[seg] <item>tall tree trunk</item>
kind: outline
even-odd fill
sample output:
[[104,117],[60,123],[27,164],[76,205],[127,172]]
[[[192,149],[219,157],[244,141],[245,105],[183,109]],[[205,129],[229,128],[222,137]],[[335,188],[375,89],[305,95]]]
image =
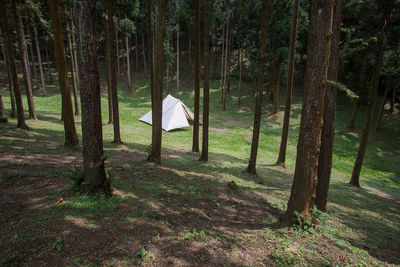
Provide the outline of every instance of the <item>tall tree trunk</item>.
[[47,94],[47,90],[46,83],[44,75],[42,62],[41,57],[39,44],[37,30],[35,25],[33,23],[33,27],[35,38],[35,42],[38,58],[39,67],[41,80],[42,90],[43,94],[45,95]]
[[393,4],[393,0],[386,3],[386,8],[381,29],[378,35],[378,49],[374,69],[372,76],[371,81],[368,97],[368,103],[365,121],[361,135],[359,147],[352,174],[349,184],[355,186],[360,187],[359,178],[363,161],[369,136],[370,128],[374,111],[376,98],[379,85],[380,74],[382,66],[383,56],[384,50],[386,43],[385,37],[386,29],[388,24]]
[[118,24],[116,16],[115,18],[113,18],[114,27],[115,31],[115,35],[116,49],[117,67],[117,80],[121,75],[120,61],[119,54],[119,47],[118,30]]
[[357,100],[354,104],[352,113],[351,118],[349,122],[349,123],[346,128],[349,130],[353,130],[355,127],[355,122],[356,116],[358,112],[359,106],[359,100]]
[[127,87],[128,91],[131,91],[131,77],[130,66],[129,49],[130,51],[129,42],[129,38],[127,32],[125,32],[125,38],[126,52],[127,70]]
[[[136,53],[136,72],[139,72],[139,51],[138,51],[139,49],[137,27],[138,23],[137,25],[137,17],[135,17],[135,28],[136,26],[135,35],[135,41],[136,49],[135,47]],[[137,74],[135,77],[136,78]]]
[[[318,178],[315,203],[318,209],[322,211],[326,211],[332,164],[332,160],[334,144],[335,126],[336,98],[336,87],[328,84],[325,99],[323,117],[323,125],[321,135],[321,143],[318,166]],[[332,38],[331,42],[328,75],[328,80],[335,81],[339,80],[338,79],[339,51],[340,41],[341,15],[342,11],[343,0],[335,0],[334,12],[332,26]]]
[[389,83],[387,80],[386,85],[384,95],[382,99],[381,105],[380,106],[378,115],[376,125],[374,131],[376,133],[378,131],[382,117],[383,116],[385,103],[387,98],[390,87],[389,88]]
[[110,195],[111,193],[110,183],[106,175],[104,165],[105,159],[103,149],[102,122],[101,111],[101,100],[97,50],[97,37],[95,0],[75,0],[75,18],[78,34],[78,47],[79,58],[78,63],[81,70],[79,76],[81,88],[80,92],[82,104],[82,132],[84,179],[87,183],[87,189],[89,192]]
[[[75,38],[76,34],[75,33],[75,27],[74,20],[71,20],[72,41],[73,42],[72,46],[74,54],[75,70],[76,84],[77,90],[80,90],[79,75],[79,69],[77,55],[77,46]],[[71,13],[74,13],[74,9],[73,12]]]
[[279,156],[275,165],[285,167],[286,154],[289,126],[292,98],[293,80],[294,72],[295,54],[297,33],[298,17],[298,12],[299,8],[300,0],[294,0],[293,12],[292,17],[291,27],[290,44],[289,55],[288,68],[288,72],[286,86],[285,107],[283,124],[282,131]]
[[203,85],[204,89],[203,96],[203,125],[202,132],[203,136],[202,141],[202,153],[200,159],[200,161],[208,162],[208,142],[209,120],[209,70],[210,66],[209,57],[210,59],[209,51],[210,21],[209,4],[209,0],[206,0],[204,5],[204,62]]
[[211,52],[211,59],[210,72],[209,70],[210,75],[209,80],[210,78],[209,82],[212,82],[214,77],[214,57],[215,43],[215,39],[213,34],[211,34],[212,41]]
[[223,30],[221,38],[221,47],[222,45],[221,52],[221,70],[220,77],[221,75],[220,82],[220,103],[224,102],[223,101],[223,96],[224,86],[223,82],[224,74],[224,60],[225,36],[225,21],[224,24],[222,26]]
[[[30,41],[29,47],[29,51],[31,59],[31,65],[30,69],[33,69],[34,79],[36,85],[38,88],[38,77],[37,75],[36,64],[33,49],[33,39],[29,29],[29,26],[26,26],[27,31],[27,35]],[[25,22],[26,24],[26,21]]]
[[227,59],[228,63],[227,70],[227,91],[230,92],[231,88],[230,90],[231,67],[231,63],[232,47],[233,43],[232,42],[232,19],[230,19],[229,22],[229,30],[228,47],[229,47],[228,51],[228,55]]
[[111,37],[114,36],[114,32],[116,31],[115,25],[116,25],[113,14],[113,0],[105,0],[105,8],[107,15],[108,27],[110,38],[109,46],[110,52],[110,58],[111,80],[112,107],[113,111],[113,122],[114,138],[113,142],[116,144],[122,144],[120,133],[119,111],[118,96],[117,86],[118,82],[117,68],[116,67],[118,54],[116,50],[116,44],[119,40],[111,41]]
[[17,19],[18,37],[18,42],[21,55],[21,60],[23,68],[23,73],[25,89],[26,91],[29,110],[29,119],[37,119],[36,115],[32,91],[32,86],[29,68],[29,62],[26,45],[25,46],[24,29],[21,14],[19,8],[16,4],[16,1],[13,1],[12,3],[14,14]]
[[111,57],[110,50],[110,41],[111,43],[109,28],[108,17],[105,17],[104,22],[105,37],[106,49],[106,62],[107,80],[107,84],[108,104],[108,109],[109,119],[108,124],[113,124],[113,116],[112,97],[112,93],[111,82],[112,84],[111,77],[111,64],[110,55]]
[[333,0],[312,0],[311,13],[311,18],[308,41],[306,73],[305,75],[304,94],[301,120],[295,171],[290,197],[286,212],[283,218],[286,222],[291,222],[293,216],[297,216],[301,219],[310,218],[316,192],[318,164],[324,105],[324,101],[327,83],[327,76],[329,61],[333,11]]
[[67,68],[65,52],[60,14],[58,0],[47,0],[48,4],[52,23],[52,27],[54,36],[54,47],[56,59],[59,82],[62,100],[62,111],[64,124],[65,138],[65,145],[78,146],[78,138],[74,119],[72,103],[70,90],[68,82],[67,72]]
[[8,20],[9,17],[7,13],[7,0],[0,0],[0,13],[2,14],[0,17],[2,32],[4,35],[6,44],[7,52],[9,63],[13,86],[15,97],[17,112],[17,127],[23,129],[29,129],[25,122],[23,105],[21,93],[19,89],[17,67],[16,69],[15,53],[12,38],[10,27]]
[[253,133],[252,140],[251,150],[249,162],[246,172],[254,174],[256,173],[256,163],[257,155],[259,140],[259,135],[261,123],[262,103],[262,89],[264,82],[264,73],[265,61],[267,50],[267,42],[268,20],[268,0],[263,0],[262,21],[261,28],[260,49],[260,53],[261,57],[259,63],[258,75],[258,79],[256,91],[256,99],[254,115]]
[[227,72],[229,71],[228,68],[228,53],[230,44],[229,43],[229,26],[230,18],[228,14],[226,25],[226,38],[225,42],[226,46],[225,45],[224,68],[224,77],[223,88],[222,107],[223,111],[227,110],[226,109],[226,103],[227,85]]
[[279,57],[277,65],[276,81],[275,90],[273,95],[274,99],[273,110],[272,114],[274,115],[278,114],[279,96],[280,87],[281,71],[282,60]]
[[3,104],[2,95],[0,95],[0,123],[4,123],[8,122],[8,120],[6,114],[5,109]]
[[144,34],[142,31],[142,41],[143,57],[143,62],[146,75],[148,74],[147,66],[146,61],[145,46],[144,38]]
[[240,106],[241,102],[241,95],[242,79],[242,69],[243,53],[242,48],[239,47],[239,58],[240,56],[239,63],[239,77],[238,94],[238,103]]
[[73,88],[74,103],[75,111],[75,115],[78,116],[80,115],[79,106],[78,94],[76,80],[74,70],[75,69],[74,65],[73,49],[72,51],[71,35],[69,31],[67,34],[69,52],[70,54],[71,75],[71,76]]
[[[177,30],[176,37],[177,35],[176,48],[177,53],[176,56],[176,85],[177,87],[176,92],[177,98],[179,98],[180,82],[179,70],[180,66],[180,49],[179,44],[180,40],[179,31],[179,24],[177,21]],[[179,1],[179,0],[176,0],[176,4],[178,7]]]
[[271,67],[272,71],[270,72],[272,73],[271,78],[271,86],[269,92],[268,90],[267,99],[269,100],[273,100],[274,98],[275,88],[276,82],[277,58],[277,53],[274,49],[273,55],[274,53],[273,60]]
[[4,49],[4,44],[3,47],[3,53],[4,53],[7,70],[7,75],[9,83],[10,99],[12,112],[11,115],[12,118],[15,118],[17,113],[16,114],[15,99],[13,85],[13,79],[11,73],[11,69],[8,57]]
[[200,103],[200,48],[201,44],[200,43],[200,0],[195,0],[195,74],[194,107],[194,115],[193,132],[192,153],[196,153],[199,152],[199,125]]
[[191,73],[192,67],[192,60],[191,56],[192,52],[191,53],[192,40],[190,35],[189,38],[189,49],[188,53],[189,61],[189,68]]
[[159,164],[161,163],[161,152],[162,130],[162,107],[163,85],[163,65],[164,49],[163,45],[164,41],[164,26],[165,28],[164,12],[165,0],[156,0],[157,8],[157,23],[156,27],[157,31],[156,40],[156,48],[154,74],[155,74],[153,95],[152,98],[152,149],[149,157],[149,161]]
[[393,88],[392,98],[390,112],[393,113],[395,109],[394,108],[396,101],[396,87]]

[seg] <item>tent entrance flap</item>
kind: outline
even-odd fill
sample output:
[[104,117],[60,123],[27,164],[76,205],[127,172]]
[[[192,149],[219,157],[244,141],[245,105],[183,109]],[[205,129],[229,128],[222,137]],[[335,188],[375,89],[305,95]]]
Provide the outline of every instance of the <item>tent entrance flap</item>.
[[[193,112],[180,100],[169,95],[162,102],[163,109],[162,114],[162,130],[169,131],[175,129],[181,128],[188,127],[190,122],[192,123],[194,116]],[[149,111],[138,120],[152,125],[152,111]]]

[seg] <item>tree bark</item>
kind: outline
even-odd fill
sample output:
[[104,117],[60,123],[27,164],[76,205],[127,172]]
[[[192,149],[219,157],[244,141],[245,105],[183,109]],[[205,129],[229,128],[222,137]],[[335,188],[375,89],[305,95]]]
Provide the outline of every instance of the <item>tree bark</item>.
[[[336,97],[337,94],[335,86],[328,85],[326,90],[323,117],[323,125],[321,135],[321,143],[318,166],[318,178],[315,203],[318,209],[322,211],[326,211],[332,164],[332,160],[334,144],[335,127]],[[328,80],[337,81],[338,79],[339,52],[340,42],[341,15],[342,11],[343,0],[335,0],[334,12],[332,26],[332,35],[330,51],[328,74]]]
[[223,88],[222,107],[223,111],[227,110],[226,109],[226,103],[227,85],[227,72],[229,71],[228,68],[228,53],[230,44],[229,43],[229,25],[230,19],[229,14],[227,18],[226,29],[226,39],[225,44],[226,44],[225,48],[224,65],[224,77]]
[[[34,79],[34,81],[37,87],[38,87],[38,77],[37,75],[36,64],[33,49],[33,39],[29,29],[29,26],[26,26],[26,30],[27,34],[26,34],[28,37],[30,41],[29,47],[29,51],[31,60],[31,65],[30,69],[33,69]],[[31,84],[32,82],[32,75],[30,75],[31,77]],[[28,20],[25,20],[25,24],[27,21]],[[30,74],[32,74],[31,71]],[[28,65],[29,67],[29,64]]]
[[227,66],[227,91],[230,92],[230,87],[231,69],[231,63],[232,47],[233,43],[232,45],[232,19],[229,20],[228,35],[228,49]]
[[291,109],[293,83],[295,54],[297,33],[298,17],[298,13],[300,2],[300,0],[294,0],[293,12],[292,17],[291,27],[290,44],[289,54],[288,69],[288,73],[286,85],[285,108],[281,139],[279,156],[275,165],[285,167],[286,154],[289,125]]
[[117,77],[119,78],[121,75],[120,61],[119,54],[119,47],[118,30],[118,24],[116,16],[113,20],[115,31],[115,35],[116,49],[117,67]]
[[376,125],[374,131],[376,133],[378,131],[382,118],[384,111],[385,102],[387,98],[390,87],[389,88],[389,83],[387,80],[384,94],[382,100],[382,102],[380,106],[378,115]]
[[[110,56],[111,78],[111,88],[112,100],[113,118],[113,122],[114,138],[113,143],[118,144],[122,144],[120,133],[119,110],[118,93],[117,89],[118,80],[117,69],[116,65],[117,65],[118,54],[115,43],[111,40],[111,36],[114,36],[114,32],[118,30],[114,27],[116,25],[113,14],[113,4],[112,0],[105,0],[105,7],[107,15],[108,24],[108,28],[110,36],[109,49],[110,47]],[[118,43],[118,40],[115,41]]]
[[23,129],[30,130],[26,124],[24,116],[24,111],[21,93],[19,88],[18,79],[18,75],[16,66],[14,46],[13,45],[11,32],[10,25],[8,21],[9,17],[7,13],[7,0],[0,0],[0,13],[2,14],[0,17],[2,32],[4,35],[6,44],[7,52],[12,80],[15,97],[17,112],[17,127]]
[[275,90],[273,95],[274,99],[273,110],[272,114],[274,115],[278,114],[279,96],[280,87],[281,71],[282,60],[279,57],[277,65],[276,81]]
[[110,37],[109,25],[108,21],[109,19],[106,13],[105,17],[106,16],[104,20],[105,40],[106,46],[106,63],[107,81],[107,85],[108,105],[108,109],[109,119],[108,124],[113,124],[113,116],[112,97],[112,93],[111,82],[112,84],[111,77],[111,64],[110,55],[111,57],[110,48],[110,42],[112,42],[111,38]]
[[128,91],[131,91],[131,77],[130,66],[129,49],[130,51],[129,42],[129,38],[127,32],[125,32],[125,39],[126,51],[127,69],[127,87]]
[[137,21],[137,15],[135,18],[135,41],[136,49],[135,47],[136,53],[136,72],[139,72],[139,54],[138,50],[139,50],[138,38]]
[[72,40],[72,48],[74,53],[75,70],[76,84],[77,90],[80,90],[79,77],[79,69],[77,55],[77,51],[76,46],[77,46],[75,38],[75,26],[73,18],[71,21]]
[[6,114],[5,109],[3,104],[2,95],[0,95],[0,123],[7,123],[8,121]]
[[147,66],[146,61],[145,47],[144,34],[142,31],[142,41],[143,57],[143,62],[146,75],[148,74]]
[[60,88],[62,100],[62,111],[64,124],[65,138],[65,145],[77,146],[79,145],[77,133],[75,125],[71,96],[70,90],[68,82],[67,72],[67,68],[65,52],[60,14],[58,0],[48,0],[49,11],[52,23],[53,32],[54,36],[54,47]]
[[165,25],[164,16],[164,12],[165,0],[156,0],[157,8],[156,40],[154,76],[154,87],[152,99],[152,149],[149,157],[149,161],[159,164],[161,163],[161,152],[162,130],[162,107],[163,85],[163,65],[164,49],[163,45],[164,41],[164,29]]
[[283,217],[284,221],[290,222],[294,216],[304,219],[312,216],[312,209],[314,204],[317,182],[317,177],[321,132],[323,120],[324,101],[327,83],[327,78],[330,50],[333,10],[333,0],[312,0],[311,13],[311,18],[308,41],[306,73],[305,78],[303,103],[298,145],[295,172],[289,201],[286,212]]
[[208,162],[208,142],[209,120],[209,70],[210,66],[209,57],[210,59],[209,51],[210,21],[209,4],[209,0],[206,0],[204,6],[205,4],[204,11],[204,62],[203,85],[203,125],[202,132],[203,136],[202,141],[202,153],[200,159],[200,161]]
[[257,86],[256,91],[256,99],[254,117],[253,132],[251,150],[249,162],[246,172],[256,174],[256,163],[257,155],[259,140],[259,135],[261,123],[262,103],[262,89],[264,82],[264,73],[265,61],[267,50],[267,42],[268,20],[268,0],[263,0],[262,21],[261,27],[260,50],[260,57],[259,65]]
[[384,49],[386,44],[385,36],[386,28],[388,24],[393,4],[393,0],[388,2],[386,8],[381,29],[378,35],[378,49],[374,69],[372,76],[371,81],[368,97],[368,103],[365,121],[362,132],[358,151],[351,177],[349,184],[355,186],[360,187],[359,178],[368,140],[369,136],[370,128],[374,111],[376,98],[379,85],[380,74],[382,66]]
[[36,115],[35,108],[32,91],[32,86],[30,73],[29,68],[29,62],[26,45],[25,46],[24,29],[21,14],[19,8],[16,4],[16,1],[13,1],[12,3],[14,14],[17,19],[18,37],[18,42],[21,55],[21,60],[23,68],[23,72],[24,82],[26,92],[29,111],[29,119],[37,119]]
[[396,103],[396,87],[394,87],[393,90],[391,104],[390,112],[393,113],[395,109],[394,107]]
[[[180,49],[179,45],[180,39],[179,26],[179,19],[177,22],[177,30],[176,37],[177,35],[176,48],[177,52],[176,57],[176,85],[177,87],[176,92],[177,98],[179,98],[180,82],[179,70],[180,66]],[[178,7],[179,3],[179,0],[176,0],[176,4]]]
[[11,69],[9,61],[8,56],[4,50],[4,44],[3,46],[3,53],[4,53],[7,70],[7,75],[9,83],[10,99],[12,112],[11,115],[12,118],[15,118],[17,113],[16,114],[15,99],[13,85],[13,79],[11,73]]
[[220,103],[224,102],[223,101],[223,94],[224,86],[223,82],[224,74],[224,60],[225,36],[225,21],[224,24],[222,26],[223,30],[221,38],[221,47],[222,45],[221,52],[221,70],[220,77],[221,75],[220,82]]
[[79,107],[79,103],[78,96],[77,85],[74,70],[75,69],[74,65],[74,58],[73,53],[71,40],[71,36],[70,32],[66,33],[68,34],[68,45],[70,56],[71,74],[72,83],[73,87],[74,104],[75,110],[75,115],[78,116],[80,115]]
[[43,70],[43,67],[41,57],[39,44],[37,30],[35,25],[33,23],[33,27],[35,38],[35,42],[38,58],[39,68],[41,80],[42,90],[43,94],[45,95],[47,94],[47,90],[45,78]]
[[199,125],[200,103],[200,48],[201,44],[200,43],[200,0],[195,0],[195,74],[194,107],[194,115],[193,132],[192,153],[199,153]]
[[78,62],[80,69],[79,77],[81,88],[80,92],[81,96],[82,110],[82,132],[84,179],[88,183],[87,190],[92,193],[111,194],[110,183],[106,175],[104,165],[105,160],[103,150],[102,124],[101,111],[101,101],[97,51],[97,37],[95,0],[75,0],[75,19],[77,27],[78,51],[79,56]]

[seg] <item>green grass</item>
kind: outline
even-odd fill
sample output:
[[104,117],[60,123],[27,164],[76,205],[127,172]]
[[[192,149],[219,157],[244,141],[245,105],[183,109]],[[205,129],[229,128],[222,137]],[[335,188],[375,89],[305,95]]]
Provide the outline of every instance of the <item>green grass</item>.
[[[248,252],[242,247],[261,245],[265,248],[265,262],[274,262],[279,265],[303,264],[327,266],[334,265],[379,265],[387,263],[400,263],[393,249],[400,248],[396,244],[400,238],[400,214],[398,206],[400,195],[400,141],[397,117],[385,118],[380,132],[370,138],[361,174],[361,188],[355,188],[348,185],[358,146],[359,133],[348,133],[345,128],[351,114],[351,102],[340,94],[337,110],[336,132],[328,215],[311,233],[298,229],[287,230],[277,227],[279,214],[284,213],[289,195],[295,164],[297,139],[300,123],[301,99],[299,89],[295,93],[289,135],[286,169],[272,166],[278,155],[283,111],[276,121],[267,119],[271,106],[265,102],[257,164],[258,177],[245,173],[250,151],[254,100],[250,93],[251,89],[246,85],[241,107],[237,105],[236,82],[232,82],[233,91],[228,94],[227,111],[223,111],[219,102],[218,80],[211,83],[209,163],[198,163],[198,156],[190,155],[192,140],[192,128],[163,133],[163,155],[168,155],[161,168],[146,162],[147,148],[151,142],[151,127],[137,120],[151,108],[149,87],[143,75],[138,75],[131,92],[126,92],[123,80],[119,86],[120,117],[122,145],[113,145],[113,127],[107,124],[107,96],[102,94],[103,135],[105,152],[110,158],[123,154],[118,161],[106,162],[106,168],[114,175],[113,186],[120,193],[108,199],[75,194],[66,187],[48,190],[45,196],[51,205],[37,214],[30,214],[27,219],[31,224],[40,225],[40,231],[53,233],[42,255],[64,253],[68,240],[53,223],[70,219],[80,219],[87,228],[99,235],[101,230],[116,231],[120,228],[135,234],[117,238],[115,247],[121,247],[120,253],[125,255],[121,259],[107,258],[100,265],[114,262],[127,263],[151,262],[157,260],[155,254],[141,246],[140,242],[150,242],[157,233],[163,233],[161,229],[168,228],[169,233],[173,233],[171,246],[183,246],[194,240],[213,242],[212,248],[217,252],[222,250],[229,256]],[[0,151],[11,151],[20,161],[1,160],[0,169],[6,170],[0,176],[7,186],[22,184],[26,177],[49,178],[57,176],[65,179],[68,167],[60,166],[33,175],[26,169],[30,162],[27,157],[39,160],[43,154],[56,158],[76,154],[76,150],[64,147],[63,123],[60,119],[61,98],[55,87],[51,87],[49,96],[43,96],[35,92],[35,102],[38,121],[26,121],[31,130],[27,132],[15,129],[16,120],[11,118],[8,126],[0,125]],[[261,203],[277,215],[260,217],[260,231],[233,228],[228,213],[254,208]],[[35,237],[36,232],[27,231],[21,232],[14,219],[6,219],[10,233],[3,232],[2,242],[15,242],[6,240],[13,232],[19,232],[17,243]],[[191,83],[183,82],[180,98],[189,107],[193,107],[193,92]],[[27,252],[21,250],[3,257],[2,263],[19,262]],[[89,264],[94,258],[76,255],[70,255],[69,264]],[[3,85],[0,90],[6,109],[10,112],[9,95]],[[240,187],[238,193],[227,191],[226,183],[232,180]],[[210,216],[202,205],[209,202],[219,213]],[[171,239],[169,234],[158,234],[156,240]],[[80,141],[81,127],[80,118],[75,118]],[[196,220],[216,220],[211,223],[196,225]],[[362,125],[363,114],[359,114],[356,125],[359,129]],[[281,92],[280,102],[282,111],[285,94]],[[138,247],[135,251],[125,249],[123,245]],[[210,255],[200,255],[199,261],[209,259]],[[186,226],[181,224],[187,219],[193,224]],[[145,231],[146,227],[153,227],[151,234]],[[337,253],[343,253],[346,257],[338,259]],[[232,250],[225,248],[224,243],[232,245]],[[327,251],[321,250],[321,244],[328,246]],[[126,224],[135,226],[133,230],[126,228]],[[24,96],[24,107],[27,114],[27,104]],[[54,204],[62,196],[63,202]],[[216,225],[225,227],[226,231],[219,229]],[[170,251],[161,247],[159,251]],[[105,84],[102,79],[103,93]]]

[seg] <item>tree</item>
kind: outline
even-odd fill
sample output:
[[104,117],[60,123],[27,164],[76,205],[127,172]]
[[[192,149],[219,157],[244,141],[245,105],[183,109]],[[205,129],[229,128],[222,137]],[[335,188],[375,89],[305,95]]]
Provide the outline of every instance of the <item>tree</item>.
[[360,140],[359,148],[353,169],[351,179],[349,183],[351,185],[360,187],[359,178],[368,140],[369,136],[370,128],[374,111],[378,88],[383,59],[384,50],[386,42],[386,31],[391,13],[393,4],[393,0],[387,2],[380,30],[378,34],[378,43],[377,54],[374,68],[370,83],[370,86],[368,96],[368,103],[365,121],[364,124]]
[[311,8],[311,18],[308,41],[307,60],[304,89],[303,103],[298,144],[295,171],[290,197],[286,212],[283,217],[283,221],[290,222],[294,215],[302,219],[312,217],[311,211],[313,207],[317,183],[317,175],[319,154],[324,104],[324,100],[327,83],[327,77],[330,49],[332,24],[333,10],[333,0],[313,0]]
[[209,69],[210,65],[209,60],[210,57],[209,52],[210,18],[209,5],[209,0],[206,0],[204,4],[204,62],[203,85],[203,127],[202,132],[203,136],[202,141],[202,153],[199,161],[208,162],[208,141],[209,119]]
[[14,118],[16,117],[16,114],[15,99],[13,85],[13,79],[11,73],[11,69],[9,61],[8,56],[4,50],[4,45],[3,47],[3,51],[5,58],[7,69],[7,74],[9,85],[10,98],[11,106],[11,117]]
[[[163,85],[163,69],[164,47],[164,28],[165,24],[164,19],[164,8],[165,4],[164,0],[157,0],[156,3],[157,8],[156,31],[156,36],[155,57],[154,66],[153,63],[150,63],[154,68],[154,88],[152,91],[152,146],[151,151],[149,157],[149,161],[159,164],[161,163],[161,159],[162,123],[162,107]],[[148,2],[148,9],[151,8],[149,0]],[[151,13],[149,12],[150,17]]]
[[79,105],[78,95],[77,84],[75,74],[75,64],[74,55],[72,47],[71,34],[71,29],[69,29],[70,31],[69,30],[67,34],[68,44],[68,48],[70,56],[71,74],[73,88],[74,104],[75,110],[75,114],[76,116],[80,116]]
[[127,62],[127,88],[130,92],[131,90],[131,80],[130,61],[130,51],[129,38],[131,34],[135,31],[135,26],[133,22],[129,19],[127,17],[124,19],[119,21],[119,26],[124,33],[125,35],[126,58]]
[[15,96],[16,105],[17,111],[17,127],[19,128],[28,130],[29,129],[25,121],[23,104],[21,94],[18,83],[18,75],[16,66],[15,55],[14,47],[12,41],[12,37],[9,22],[8,22],[7,1],[5,0],[0,0],[0,13],[2,14],[0,17],[2,31],[4,35],[6,43],[7,53],[7,57],[9,61],[9,66],[11,70],[12,81],[13,85],[13,89]]
[[79,77],[81,88],[80,93],[81,97],[82,115],[82,133],[83,155],[84,179],[87,184],[87,190],[92,193],[111,194],[110,182],[108,180],[105,171],[104,164],[105,158],[103,152],[102,125],[101,112],[100,89],[97,52],[97,38],[95,0],[75,0],[75,21],[77,26],[78,62],[80,71]]
[[[108,107],[109,119],[108,124],[113,124],[113,111],[112,102],[111,75],[111,62],[110,55],[111,57],[110,46],[110,42],[114,41],[110,37],[109,25],[108,21],[109,19],[107,14],[105,14],[104,23],[105,39],[106,53],[105,58],[106,56],[106,63],[107,83]],[[107,10],[104,11],[107,12]]]
[[120,133],[119,110],[118,96],[117,85],[117,66],[116,68],[117,62],[118,53],[116,50],[116,43],[113,41],[111,41],[112,36],[114,36],[114,32],[116,32],[113,13],[113,4],[112,0],[105,0],[106,20],[107,18],[108,29],[110,38],[110,42],[108,43],[110,52],[110,67],[111,73],[110,71],[111,84],[112,104],[113,122],[114,138],[113,142],[116,144],[122,144]]
[[68,82],[67,67],[63,37],[60,14],[59,9],[59,4],[58,0],[48,0],[49,11],[51,17],[52,25],[54,36],[54,47],[56,59],[57,69],[61,94],[62,102],[62,113],[64,122],[65,140],[65,145],[78,146],[78,138],[74,119],[72,103],[70,90]]
[[[323,124],[321,136],[321,143],[318,166],[318,178],[315,203],[318,209],[322,211],[326,211],[326,207],[332,166],[332,161],[334,141],[335,129],[336,96],[336,88],[332,85],[328,85],[326,90],[323,117]],[[328,73],[328,80],[333,81],[337,81],[338,77],[339,53],[341,18],[343,0],[336,0],[335,3],[332,27],[332,34]]]
[[24,82],[27,97],[29,112],[29,119],[37,120],[35,109],[32,91],[32,87],[31,78],[29,67],[29,62],[27,50],[25,42],[23,22],[22,21],[22,17],[20,11],[20,6],[16,6],[16,1],[12,1],[12,3],[14,14],[17,20],[18,37],[18,41],[21,58],[23,72]]
[[41,80],[42,90],[43,94],[46,95],[47,93],[47,88],[45,79],[43,69],[41,57],[40,49],[39,45],[38,36],[37,30],[35,25],[33,24],[34,35],[35,37],[35,42],[38,58],[39,67]]
[[195,0],[195,79],[194,102],[194,113],[193,132],[192,153],[199,153],[199,131],[200,97],[200,0]]
[[290,42],[289,56],[288,69],[288,73],[286,86],[285,107],[283,124],[282,131],[279,156],[275,165],[285,167],[286,154],[289,125],[291,108],[292,98],[293,81],[294,73],[294,66],[296,43],[297,36],[298,14],[299,10],[300,0],[294,0],[293,12],[292,17],[291,27]]
[[4,123],[8,122],[8,120],[6,114],[5,109],[3,104],[2,95],[0,95],[0,123]]
[[256,163],[257,155],[259,140],[259,135],[261,123],[262,105],[262,90],[264,82],[264,71],[265,61],[267,49],[267,45],[268,15],[268,0],[263,0],[262,21],[261,27],[260,50],[260,54],[258,74],[258,78],[256,92],[256,99],[254,115],[253,133],[250,157],[248,166],[246,170],[247,172],[255,174],[256,172]]
[[179,21],[179,14],[178,10],[179,6],[179,0],[176,0],[176,8],[177,12],[176,21],[176,28],[177,26],[176,33],[176,87],[177,85],[176,94],[178,99],[179,97],[179,83],[180,77],[179,77],[180,59],[180,50],[179,43],[180,37],[179,32],[180,34]]

